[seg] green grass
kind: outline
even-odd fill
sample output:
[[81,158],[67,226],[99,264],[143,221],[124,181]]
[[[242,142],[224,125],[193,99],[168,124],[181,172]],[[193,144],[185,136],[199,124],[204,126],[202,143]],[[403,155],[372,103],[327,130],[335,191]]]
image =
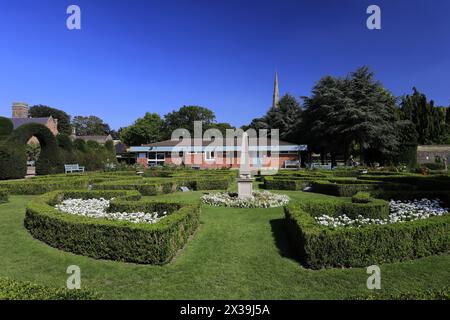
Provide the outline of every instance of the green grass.
[[[164,266],[141,265],[99,260],[67,253],[53,248],[32,238],[23,227],[25,206],[32,196],[10,196],[10,203],[0,204],[0,276],[18,280],[27,280],[39,284],[56,287],[64,287],[67,279],[66,267],[73,264],[81,267],[82,288],[98,291],[103,298],[120,299],[301,299],[326,298],[337,299],[369,293],[366,287],[367,274],[365,268],[343,269],[331,269],[314,271],[303,268],[295,258],[288,244],[283,225],[283,208],[265,209],[240,209],[203,206],[201,217],[202,225],[185,249],[172,263]],[[387,292],[408,291],[416,289],[433,289],[448,283],[450,276],[450,256],[446,254],[408,262],[381,265],[382,290]],[[197,200],[204,192],[171,193],[160,197],[189,202]],[[319,200],[328,196],[298,192],[282,192],[299,201],[313,197]]]

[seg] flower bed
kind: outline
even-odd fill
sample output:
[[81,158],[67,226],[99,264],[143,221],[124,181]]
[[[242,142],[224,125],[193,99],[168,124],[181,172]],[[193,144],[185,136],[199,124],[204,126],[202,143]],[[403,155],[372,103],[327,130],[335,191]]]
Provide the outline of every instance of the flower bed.
[[156,223],[167,216],[167,210],[161,213],[155,212],[151,213],[141,212],[108,212],[111,201],[103,198],[98,199],[92,198],[94,199],[67,199],[56,205],[55,208],[66,213],[88,217],[97,218],[104,218],[110,220],[128,221],[134,223]]
[[389,204],[390,208],[390,213],[388,218],[384,219],[373,219],[365,217],[361,215],[353,219],[350,218],[346,215],[342,215],[335,217],[323,215],[314,218],[321,225],[334,228],[339,227],[346,227],[350,228],[355,227],[359,227],[371,224],[379,224],[381,225],[386,224],[399,223],[429,218],[435,216],[441,216],[448,213],[448,208],[441,207],[442,201],[438,199],[429,200],[429,199],[424,198],[420,200],[406,201],[397,200],[399,201],[391,200]]
[[239,198],[237,193],[233,193],[223,192],[207,194],[202,197],[202,202],[214,206],[238,207],[243,208],[270,208],[283,206],[287,204],[290,200],[288,196],[279,194],[275,194],[267,191],[254,191],[252,198],[243,199]]
[[[54,191],[32,199],[27,205],[24,225],[33,237],[59,249],[95,258],[149,264],[163,264],[169,262],[175,255],[178,250],[182,248],[199,224],[200,207],[198,203],[190,204],[164,201],[164,202],[142,200],[140,194],[136,191],[113,191],[109,190],[99,191],[69,190],[65,191]],[[107,199],[111,199],[109,210],[116,212],[162,212],[167,211],[167,216],[155,223],[132,222],[127,220],[113,220],[102,217],[94,217],[65,213],[58,210],[54,207],[68,199]]]

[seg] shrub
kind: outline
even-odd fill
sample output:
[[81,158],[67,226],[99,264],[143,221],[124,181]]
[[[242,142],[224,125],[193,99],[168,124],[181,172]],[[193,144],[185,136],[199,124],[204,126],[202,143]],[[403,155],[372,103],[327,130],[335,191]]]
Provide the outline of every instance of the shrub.
[[3,203],[7,202],[8,200],[8,194],[7,190],[1,189],[0,190],[0,204]]
[[317,180],[312,183],[312,188],[313,192],[342,197],[350,197],[360,191],[369,191],[375,189],[379,183],[372,181],[350,180],[342,181],[344,180],[338,181],[334,180],[334,182],[328,181],[323,181]]
[[342,228],[332,229],[320,226],[306,210],[298,205],[291,204],[285,207],[285,213],[289,238],[303,263],[310,268],[317,269],[328,267],[361,267],[370,265],[413,259],[449,251],[449,241],[450,215],[396,224],[378,225],[369,225],[359,228]]
[[355,203],[368,203],[372,200],[371,199],[370,193],[366,192],[361,192],[361,191],[357,193],[352,197],[352,202]]
[[62,162],[60,158],[59,149],[57,145],[56,140],[53,134],[46,126],[35,123],[29,123],[21,126],[13,131],[11,135],[9,136],[7,141],[15,146],[25,146],[30,138],[34,136],[38,139],[41,147],[41,150],[39,158],[36,164],[36,175],[43,175],[64,172]]
[[347,300],[450,300],[450,290],[449,286],[443,286],[443,287],[425,290],[399,291],[401,292],[383,292],[385,291],[371,293],[348,297]]
[[[198,225],[200,208],[199,204],[154,203],[136,200],[141,196],[135,191],[90,191],[57,191],[48,193],[30,201],[27,206],[24,225],[34,237],[54,247],[67,251],[96,258],[150,264],[163,264],[169,262],[180,248],[185,244]],[[180,209],[171,212],[167,217],[154,224],[142,223],[135,223],[83,217],[59,212],[52,205],[69,197],[74,198],[116,198],[116,206],[129,209],[156,207],[164,205],[165,208]]]
[[58,134],[56,137],[58,146],[62,149],[69,152],[72,152],[73,148],[73,144],[71,139],[70,136],[63,134]]
[[17,179],[24,178],[27,172],[26,159],[26,153],[25,148],[19,145],[15,145],[4,141],[0,143],[0,180],[11,179]]
[[444,170],[445,168],[445,167],[444,163],[440,162],[437,162],[433,163],[425,163],[422,165],[430,170]]
[[78,138],[73,141],[73,145],[75,149],[81,152],[87,152],[87,148],[86,143],[84,140]]
[[0,140],[6,139],[11,133],[13,130],[13,125],[12,121],[8,118],[4,117],[0,117]]
[[44,286],[23,281],[16,281],[6,278],[0,278],[0,300],[87,300],[100,299],[100,295],[90,290],[70,290],[63,288],[56,288]]
[[306,187],[310,186],[311,184],[311,180],[297,179],[280,179],[280,177],[264,177],[264,188],[270,190],[302,190]]

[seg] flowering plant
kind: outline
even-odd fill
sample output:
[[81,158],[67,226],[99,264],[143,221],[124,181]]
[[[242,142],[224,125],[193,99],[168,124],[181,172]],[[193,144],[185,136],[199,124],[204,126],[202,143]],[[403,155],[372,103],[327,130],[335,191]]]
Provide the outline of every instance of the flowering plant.
[[167,212],[158,213],[158,212],[149,213],[139,212],[130,213],[124,212],[108,212],[107,210],[110,205],[110,201],[103,198],[98,199],[67,199],[56,205],[55,208],[66,213],[88,217],[97,218],[103,218],[111,220],[115,220],[126,221],[134,223],[155,223],[159,221],[167,215]]
[[243,208],[267,208],[278,207],[286,205],[290,200],[288,196],[279,194],[275,194],[267,191],[253,191],[252,197],[244,199],[240,199],[236,193],[221,192],[217,193],[213,193],[202,196],[202,202],[214,206],[238,207]]
[[385,219],[374,219],[366,218],[360,215],[356,219],[352,219],[345,215],[334,217],[323,215],[315,218],[317,222],[321,225],[334,228],[339,227],[359,227],[371,224],[383,224],[402,223],[415,220],[424,219],[435,216],[441,216],[449,213],[447,208],[441,207],[441,201],[438,199],[429,200],[429,199],[424,198],[420,200],[415,199],[414,201],[399,201],[391,200],[389,204],[390,206],[390,211],[389,218]]

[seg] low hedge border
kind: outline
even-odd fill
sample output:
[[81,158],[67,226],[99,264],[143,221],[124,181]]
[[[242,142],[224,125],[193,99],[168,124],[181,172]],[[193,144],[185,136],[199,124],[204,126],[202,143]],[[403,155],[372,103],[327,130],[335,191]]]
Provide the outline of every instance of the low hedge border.
[[349,180],[335,180],[327,181],[317,180],[312,182],[312,191],[318,193],[336,196],[341,197],[350,197],[361,191],[368,191],[373,190],[382,184],[380,182],[370,181],[353,180],[347,179]]
[[311,214],[298,204],[292,203],[285,207],[285,214],[289,239],[301,260],[307,267],[314,269],[333,267],[362,267],[377,264],[395,262],[414,259],[449,251],[450,245],[450,215],[396,224],[378,225],[369,225],[359,228],[339,228],[333,229],[322,226],[317,223]]
[[0,300],[94,300],[101,299],[101,296],[97,293],[93,291],[81,289],[79,290],[71,290],[63,288],[56,288],[44,286],[25,281],[17,281],[6,278],[0,278]]
[[443,287],[424,290],[398,291],[400,292],[384,292],[384,291],[359,295],[355,296],[346,297],[346,300],[450,300],[450,286],[443,286]]
[[4,189],[0,189],[0,204],[3,203],[7,202],[8,200],[8,195],[9,195],[8,191]]
[[[32,236],[58,249],[95,258],[146,264],[167,264],[183,246],[199,224],[200,204],[188,204],[139,200],[142,196],[136,191],[92,191],[72,190],[70,191],[56,191],[45,194],[30,201],[27,206],[24,224]],[[116,198],[112,201],[114,208],[131,209],[148,208],[169,211],[169,215],[156,224],[135,223],[77,216],[60,212],[52,206],[66,198],[101,198]]]

